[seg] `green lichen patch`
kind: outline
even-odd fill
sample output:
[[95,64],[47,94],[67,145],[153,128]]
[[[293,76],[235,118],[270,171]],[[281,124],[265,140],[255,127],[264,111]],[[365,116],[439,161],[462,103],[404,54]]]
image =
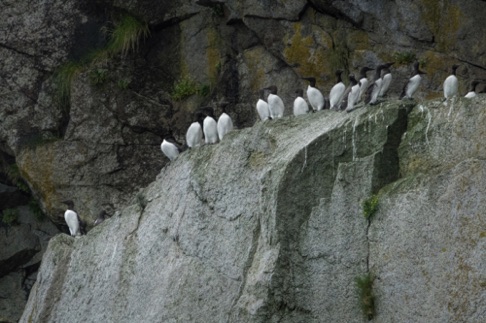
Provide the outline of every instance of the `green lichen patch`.
[[363,312],[370,321],[375,315],[375,297],[373,293],[373,289],[372,287],[374,279],[370,273],[355,278],[356,285],[358,290],[359,301]]
[[363,214],[366,219],[371,219],[373,216],[378,210],[379,204],[379,200],[377,195],[374,195],[369,198],[363,201],[362,208],[363,206]]

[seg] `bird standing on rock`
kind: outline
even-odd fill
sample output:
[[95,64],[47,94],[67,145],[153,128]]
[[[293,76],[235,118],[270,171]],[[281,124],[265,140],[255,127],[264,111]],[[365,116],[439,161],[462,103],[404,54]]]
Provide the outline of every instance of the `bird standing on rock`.
[[381,77],[381,71],[385,68],[389,67],[394,63],[392,62],[393,63],[388,63],[381,65],[380,65],[376,68],[374,77],[367,90],[365,99],[365,103],[368,104],[372,105],[377,104],[377,101],[379,93],[380,93],[383,81]]
[[200,109],[204,113],[205,117],[203,123],[203,131],[205,139],[205,143],[208,144],[213,144],[217,143],[219,139],[218,135],[217,124],[216,120],[214,118],[214,111],[212,107],[205,107]]
[[284,111],[284,104],[282,100],[277,94],[278,89],[276,85],[272,85],[266,88],[271,93],[269,94],[267,99],[270,115],[271,118],[274,119],[283,117]]
[[419,62],[415,62],[414,65],[414,70],[411,76],[408,80],[403,89],[400,99],[412,99],[414,94],[417,90],[420,84],[422,79],[421,75],[426,74],[426,73],[420,70],[419,67]]
[[225,135],[229,132],[233,130],[233,123],[231,118],[226,112],[226,105],[222,105],[222,111],[223,111],[218,120],[217,125],[217,130],[219,139],[222,140]]
[[392,75],[389,68],[391,68],[389,67],[395,63],[393,62],[388,64],[384,67],[382,71],[383,74],[382,79],[382,85],[378,96],[381,97],[385,96],[390,86],[392,79]]
[[469,91],[468,92],[465,96],[465,98],[472,98],[476,96],[477,95],[475,90],[477,85],[479,84],[479,81],[475,80],[471,82]]
[[308,100],[314,112],[315,111],[319,111],[323,109],[324,109],[325,104],[324,97],[320,91],[316,88],[316,79],[313,77],[307,77],[302,79],[309,81],[310,84],[309,84],[306,92]]
[[186,133],[186,144],[189,148],[193,148],[198,146],[202,143],[203,133],[202,129],[203,125],[204,115],[201,111],[197,111],[194,116],[194,118],[192,123],[188,129]]
[[444,96],[446,100],[449,99],[458,94],[458,80],[456,76],[456,71],[459,66],[455,64],[453,64],[451,70],[451,75],[450,75],[446,78],[444,82],[443,87]]
[[344,93],[346,87],[342,81],[341,74],[344,72],[341,70],[337,70],[335,74],[336,76],[336,83],[332,88],[330,92],[329,98],[330,104],[330,109],[338,109],[342,100]]
[[358,100],[356,103],[360,102],[363,98],[363,94],[366,93],[369,83],[366,73],[374,69],[367,67],[362,67],[360,71],[359,82],[358,82],[360,86],[360,91],[359,95]]
[[360,86],[356,79],[355,78],[353,74],[349,75],[350,84],[345,94],[345,96],[343,100],[342,109],[346,109],[346,112],[350,112],[354,110],[354,107],[359,98],[360,90]]
[[94,223],[94,226],[98,225],[105,221],[105,219],[109,218],[108,217],[108,213],[107,215],[106,211],[102,210],[97,218]]
[[297,97],[295,98],[293,106],[293,112],[294,116],[302,115],[306,114],[309,110],[308,103],[304,100],[303,95],[303,89],[299,89],[295,91]]
[[63,203],[67,206],[67,210],[65,211],[64,216],[66,223],[68,226],[71,236],[81,236],[81,222],[78,215],[76,211],[74,211],[74,204],[72,200],[68,200],[61,202]]
[[161,145],[161,150],[164,154],[171,161],[175,160],[178,156],[181,150],[181,145],[177,143],[172,135],[167,135],[163,140],[162,144]]
[[271,119],[270,114],[268,103],[265,100],[265,89],[261,89],[260,91],[260,95],[259,100],[258,100],[256,105],[256,109],[261,120],[264,121],[270,119]]

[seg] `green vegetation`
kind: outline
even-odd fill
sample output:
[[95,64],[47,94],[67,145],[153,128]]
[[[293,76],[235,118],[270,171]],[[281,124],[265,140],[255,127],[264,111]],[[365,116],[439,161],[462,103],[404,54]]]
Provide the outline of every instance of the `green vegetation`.
[[43,222],[46,218],[40,206],[36,200],[32,198],[28,203],[28,206],[30,210],[34,215],[35,219],[39,222]]
[[82,69],[82,65],[76,62],[67,62],[60,67],[56,73],[55,80],[57,87],[58,97],[60,105],[63,107],[69,106],[70,101],[72,80],[80,73]]
[[373,215],[377,212],[379,204],[379,200],[377,195],[372,195],[371,197],[363,201],[363,214],[366,219],[371,219]]
[[20,171],[17,164],[13,164],[8,166],[6,170],[6,174],[10,181],[20,190],[27,193],[30,192],[29,188],[21,176]]
[[416,59],[416,54],[412,52],[395,52],[393,55],[393,59],[397,65],[404,65],[413,63],[417,58]]
[[68,107],[70,103],[72,82],[79,73],[84,70],[89,70],[89,75],[91,82],[95,85],[103,85],[108,79],[109,70],[106,67],[109,60],[112,56],[119,54],[125,56],[130,52],[134,52],[138,49],[140,41],[150,36],[150,31],[147,23],[142,22],[132,16],[124,15],[115,23],[113,28],[103,28],[109,37],[108,45],[104,48],[98,49],[94,51],[85,57],[79,62],[70,61],[62,65],[55,74],[59,102],[62,107]]
[[200,84],[188,78],[184,78],[177,81],[174,85],[173,90],[171,94],[172,99],[176,101],[180,101],[192,95],[197,94],[201,96],[207,96],[210,92],[210,87],[207,85]]
[[10,226],[12,226],[18,224],[18,216],[19,214],[17,209],[9,208],[11,209],[6,209],[2,211],[3,215],[2,216],[2,222]]
[[147,23],[142,22],[134,17],[127,15],[123,15],[120,20],[116,22],[113,30],[106,30],[110,36],[110,40],[107,47],[109,51],[114,54],[121,53],[124,57],[131,51],[135,52],[138,48],[140,40],[148,37],[150,33]]
[[144,194],[140,192],[136,196],[136,201],[139,207],[140,207],[140,211],[143,212],[148,203],[148,202]]
[[127,89],[129,84],[130,84],[130,80],[128,79],[121,79],[117,81],[117,86],[121,89]]
[[97,85],[101,85],[106,82],[106,81],[108,77],[108,69],[104,68],[95,68],[90,71],[89,76],[92,83],[92,84]]
[[372,287],[374,279],[370,273],[363,276],[355,278],[357,288],[358,288],[359,297],[359,301],[363,312],[367,317],[370,321],[374,317],[375,311],[375,298],[373,294],[373,290]]

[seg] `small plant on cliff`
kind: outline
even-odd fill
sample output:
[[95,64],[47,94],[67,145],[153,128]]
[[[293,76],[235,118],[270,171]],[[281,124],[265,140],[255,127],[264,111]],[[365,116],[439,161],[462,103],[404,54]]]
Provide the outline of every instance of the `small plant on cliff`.
[[33,214],[35,218],[38,222],[43,222],[45,219],[46,218],[39,204],[36,200],[32,198],[32,199],[29,200],[28,205],[28,206],[30,210]]
[[6,170],[6,174],[10,181],[20,190],[27,193],[30,191],[29,188],[21,176],[20,171],[16,163],[11,165],[10,164]]
[[377,212],[379,204],[379,200],[377,195],[372,195],[371,197],[363,201],[362,208],[363,206],[363,214],[366,219],[371,219],[373,215]]
[[70,61],[62,65],[57,71],[55,77],[55,82],[57,86],[57,96],[60,104],[63,107],[69,106],[70,102],[71,92],[71,86],[74,79],[80,72],[82,68],[81,64],[74,62]]
[[18,216],[19,214],[17,209],[9,208],[11,209],[6,209],[2,211],[3,215],[2,216],[2,222],[10,226],[12,226],[18,224]]
[[416,59],[416,54],[412,52],[396,52],[393,54],[393,58],[397,65],[404,65],[413,63]]
[[355,278],[357,288],[358,288],[360,306],[361,306],[363,312],[370,321],[375,315],[375,298],[373,294],[373,290],[372,287],[374,279],[370,273],[363,276]]
[[201,96],[207,96],[210,91],[210,87],[207,85],[199,84],[192,80],[188,78],[183,78],[175,83],[172,91],[171,96],[174,101],[180,101],[192,95],[197,94]]
[[105,83],[107,81],[108,77],[108,69],[104,68],[95,68],[90,71],[89,76],[92,83],[92,84],[97,85],[101,85]]
[[183,78],[178,81],[174,84],[173,90],[171,94],[172,99],[176,101],[180,101],[192,95],[197,93],[197,86],[195,82],[187,78]]
[[115,54],[120,53],[124,56],[128,54],[131,51],[136,51],[141,40],[146,38],[150,35],[150,31],[148,27],[148,24],[128,15],[124,15],[114,24],[114,28],[110,31],[108,28],[107,32],[110,36],[110,40],[108,46],[109,51]]
[[140,192],[136,196],[136,201],[139,207],[140,207],[140,211],[143,212],[148,203],[148,202],[144,194]]

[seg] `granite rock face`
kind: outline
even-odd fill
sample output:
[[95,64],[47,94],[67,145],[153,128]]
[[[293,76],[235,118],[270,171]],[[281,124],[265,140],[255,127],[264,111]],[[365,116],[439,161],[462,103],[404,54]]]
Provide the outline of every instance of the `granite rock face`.
[[[375,321],[479,322],[485,309],[484,300],[484,206],[482,200],[484,169],[481,135],[486,99],[481,97],[472,100],[455,99],[447,104],[435,100],[422,104],[395,102],[357,110],[350,114],[328,111],[306,116],[259,123],[251,128],[233,132],[220,143],[186,152],[162,170],[155,181],[140,192],[127,208],[80,238],[59,235],[52,239],[21,321],[61,322],[68,317],[80,322],[160,321],[285,322],[364,322],[368,320],[360,308],[355,278],[368,274],[374,277],[372,288],[375,296]],[[362,203],[376,193],[379,201],[378,211],[369,221],[363,216]],[[471,147],[464,153],[465,139]]]
[[[159,150],[162,138],[171,132],[181,142],[195,110],[201,106],[213,105],[218,116],[224,104],[238,129],[253,126],[257,119],[254,106],[261,88],[276,84],[287,108],[286,115],[290,114],[295,89],[308,87],[302,77],[313,76],[317,78],[317,86],[326,96],[335,81],[333,75],[336,68],[355,75],[364,64],[373,67],[384,62],[395,61],[389,99],[398,96],[411,70],[412,61],[418,60],[427,73],[416,96],[420,100],[440,97],[443,82],[453,63],[459,63],[460,94],[464,95],[469,82],[474,79],[486,80],[486,33],[476,32],[486,14],[485,2],[476,0],[418,1],[345,1],[323,0],[296,1],[230,0],[167,1],[127,0],[105,1],[54,0],[48,1],[5,0],[0,3],[0,183],[11,185],[7,170],[15,166],[46,214],[59,226],[64,225],[62,200],[71,199],[89,228],[102,209],[111,215],[132,203],[136,191],[150,184],[168,162]],[[111,44],[112,35],[127,17],[135,19],[150,30],[127,52],[101,55]],[[416,155],[413,161],[399,170],[394,156],[391,171],[380,175],[370,185],[372,193],[410,168],[420,167],[423,157]],[[76,67],[71,79],[59,82],[61,71],[70,66]],[[68,99],[59,95],[64,87],[70,90]],[[336,174],[353,173],[352,168],[336,170]],[[184,83],[189,95],[177,96]],[[319,207],[331,210],[333,206],[316,203]],[[449,160],[442,155],[437,162]],[[343,132],[349,136],[350,129]]]
[[28,298],[32,286],[36,279],[37,271],[39,267],[50,238],[60,232],[54,225],[45,218],[42,220],[36,219],[31,209],[26,204],[9,208],[16,211],[17,217],[14,224],[8,225],[0,221],[0,317],[2,322],[17,322],[21,316]]
[[[2,1],[1,10],[0,56],[1,60],[0,143],[2,152],[13,158],[45,212],[56,222],[62,223],[63,199],[73,199],[83,220],[91,224],[102,208],[111,214],[130,200],[133,191],[150,184],[166,161],[158,149],[163,137],[171,132],[182,142],[196,108],[202,105],[213,105],[219,115],[221,104],[225,103],[238,128],[250,126],[257,120],[254,108],[259,89],[276,83],[287,107],[292,105],[295,89],[308,86],[300,77],[315,76],[319,88],[327,95],[334,81],[333,72],[339,68],[355,75],[359,67],[366,65],[373,67],[382,62],[395,60],[390,96],[395,97],[400,93],[414,58],[420,60],[427,75],[417,97],[439,97],[443,80],[453,62],[460,63],[460,88],[463,93],[472,78],[485,79],[486,56],[481,44],[486,41],[475,29],[486,12],[480,1],[448,1],[438,4],[427,1],[408,2],[318,1],[183,1],[176,4],[170,1],[121,0],[88,2],[70,0],[41,2],[32,7],[28,1]],[[90,61],[93,54],[107,47],[111,33],[127,14],[148,25],[150,35],[139,39],[138,46],[125,55],[112,55],[108,61]],[[77,63],[79,69],[70,82],[71,94],[67,107],[59,104],[58,70],[70,63]],[[181,100],[174,99],[175,87],[182,81],[189,81],[195,94]]]

